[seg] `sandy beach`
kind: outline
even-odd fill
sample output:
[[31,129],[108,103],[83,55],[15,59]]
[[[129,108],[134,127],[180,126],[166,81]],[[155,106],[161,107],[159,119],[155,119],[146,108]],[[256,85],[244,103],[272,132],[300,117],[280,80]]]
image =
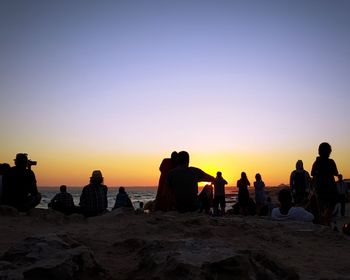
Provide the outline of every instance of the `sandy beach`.
[[[133,212],[119,209],[102,216],[86,219],[79,215],[66,216],[50,210],[34,209],[27,214],[19,214],[6,208],[1,208],[0,241],[0,279],[350,279],[350,238],[342,233],[332,231],[329,227],[297,222],[278,222],[265,218],[253,216],[246,217],[229,215],[222,217],[213,217],[198,213],[179,214],[175,212],[143,214],[137,214]],[[345,222],[349,218],[341,218],[339,224]]]

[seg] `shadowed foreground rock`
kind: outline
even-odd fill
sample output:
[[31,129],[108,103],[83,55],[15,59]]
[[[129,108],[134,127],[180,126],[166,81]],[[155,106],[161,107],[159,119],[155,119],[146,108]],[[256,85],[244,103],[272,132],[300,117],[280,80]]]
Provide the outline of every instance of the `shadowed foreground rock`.
[[240,250],[234,251],[226,246],[224,242],[209,242],[192,239],[187,239],[176,241],[158,241],[160,240],[149,241],[137,239],[131,239],[113,245],[123,252],[125,247],[137,252],[140,261],[137,269],[129,274],[129,279],[190,279],[222,280],[231,279],[284,279],[293,280],[300,279],[295,270],[286,266],[279,262],[274,260],[263,251],[255,250]]
[[92,253],[88,248],[78,243],[66,235],[61,235],[51,234],[46,236],[36,236],[27,238],[4,253],[0,260],[0,279],[9,279],[14,280],[27,279],[40,280],[48,279],[53,280],[58,279],[62,280],[81,279],[106,279],[100,266],[96,262]]

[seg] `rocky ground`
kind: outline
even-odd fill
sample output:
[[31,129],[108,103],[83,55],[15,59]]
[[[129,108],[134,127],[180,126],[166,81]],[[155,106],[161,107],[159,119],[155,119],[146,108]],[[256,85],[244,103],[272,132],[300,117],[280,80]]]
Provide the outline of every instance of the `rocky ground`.
[[212,217],[202,214],[179,214],[174,212],[145,214],[136,215],[133,211],[117,210],[102,216],[86,219],[79,215],[65,216],[51,210],[35,209],[27,214],[19,214],[10,209],[2,208],[0,212],[0,279],[160,279],[350,279],[350,240],[348,236],[333,231],[329,228],[317,225],[293,222],[275,222],[267,218],[238,216]]

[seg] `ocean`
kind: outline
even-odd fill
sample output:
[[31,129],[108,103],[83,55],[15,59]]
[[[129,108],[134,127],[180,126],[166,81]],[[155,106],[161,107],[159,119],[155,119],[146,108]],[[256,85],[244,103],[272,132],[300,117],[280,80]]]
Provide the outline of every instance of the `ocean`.
[[[135,208],[139,208],[139,202],[144,202],[144,204],[155,199],[157,191],[157,187],[125,187],[126,191],[128,194]],[[53,187],[38,187],[40,194],[41,192],[42,198],[41,203],[36,208],[48,209],[48,204],[54,196],[56,194],[59,192],[59,188]],[[237,199],[237,189],[234,187],[226,187],[226,194],[227,210],[230,205],[235,203]],[[114,205],[116,196],[118,192],[118,187],[109,187],[107,199],[108,199],[108,209],[111,210]],[[79,205],[79,201],[82,190],[82,187],[68,187],[68,192],[72,194],[74,201],[75,205]],[[201,189],[199,187],[199,192]]]

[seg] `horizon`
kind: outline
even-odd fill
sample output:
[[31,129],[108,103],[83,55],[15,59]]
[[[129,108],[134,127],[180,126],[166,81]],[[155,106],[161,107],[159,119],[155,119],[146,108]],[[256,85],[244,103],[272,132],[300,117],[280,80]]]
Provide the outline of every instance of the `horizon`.
[[220,170],[230,186],[235,184],[244,170],[252,183],[256,173],[260,173],[266,185],[289,184],[289,177],[299,159],[303,160],[305,169],[310,173],[320,142],[329,142],[333,150],[331,155],[345,179],[350,177],[350,129],[349,122],[350,86],[348,77],[350,69],[350,2],[345,0],[329,1],[216,1],[202,0],[167,2],[158,0],[142,1],[61,1],[56,3],[39,0],[0,1],[0,29],[2,36],[0,51],[0,127],[1,135],[0,162],[12,164],[16,153],[24,152],[39,163],[33,168],[39,185],[86,185],[93,170],[101,170],[107,186],[158,185],[160,162],[174,151],[188,150],[191,164],[214,176]]

